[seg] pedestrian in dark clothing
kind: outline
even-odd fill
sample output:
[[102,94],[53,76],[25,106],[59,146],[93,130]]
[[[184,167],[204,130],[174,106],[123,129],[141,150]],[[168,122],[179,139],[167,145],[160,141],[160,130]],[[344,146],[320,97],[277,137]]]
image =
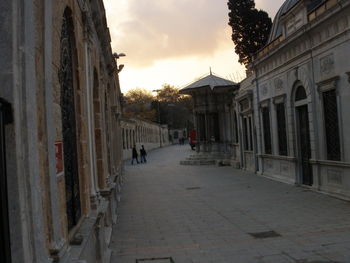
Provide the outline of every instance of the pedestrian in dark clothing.
[[138,155],[135,144],[132,149],[132,160],[131,162],[132,166],[135,158],[138,165],[139,163],[138,159]]
[[145,149],[143,144],[142,147],[140,150],[140,157],[141,163],[145,163],[147,162],[146,157],[147,154]]

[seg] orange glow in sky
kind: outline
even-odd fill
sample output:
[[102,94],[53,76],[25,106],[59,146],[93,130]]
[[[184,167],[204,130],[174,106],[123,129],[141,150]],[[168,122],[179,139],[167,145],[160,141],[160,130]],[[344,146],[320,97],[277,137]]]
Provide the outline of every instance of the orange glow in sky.
[[[159,89],[164,84],[169,84],[180,88],[200,77],[209,73],[210,67],[214,73],[222,77],[238,82],[245,77],[245,68],[238,63],[238,57],[234,52],[234,47],[231,37],[231,29],[228,25],[228,15],[227,0],[104,0],[108,24],[111,34],[113,52],[124,53],[128,56],[119,58],[118,64],[125,64],[124,69],[119,74],[122,93],[126,93],[129,89],[138,88],[144,88],[150,90]],[[272,19],[284,0],[256,0],[256,6],[268,12]]]

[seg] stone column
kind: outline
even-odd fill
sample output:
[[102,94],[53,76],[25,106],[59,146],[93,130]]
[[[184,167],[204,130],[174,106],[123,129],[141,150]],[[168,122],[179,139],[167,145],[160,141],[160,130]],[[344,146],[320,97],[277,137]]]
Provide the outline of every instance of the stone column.
[[55,154],[55,129],[54,120],[58,119],[55,118],[52,105],[54,105],[52,71],[52,59],[53,37],[52,8],[52,0],[46,0],[44,10],[45,15],[44,19],[45,23],[44,34],[44,60],[45,90],[45,110],[46,120],[47,142],[47,150],[49,161],[49,165],[48,169],[49,173],[50,200],[52,221],[52,232],[53,232],[51,248],[53,251],[61,249],[64,243],[61,231],[60,210],[59,203],[57,179],[55,163],[56,163]]
[[90,193],[91,205],[95,207],[95,202],[97,198],[98,186],[96,175],[97,174],[96,167],[96,158],[94,148],[95,143],[94,138],[94,129],[92,119],[93,121],[93,110],[91,106],[93,105],[93,91],[92,78],[93,74],[91,70],[91,60],[89,54],[89,44],[90,40],[88,24],[85,24],[84,53],[85,51],[85,72],[86,90],[87,88],[86,94],[87,94],[86,98],[86,102],[88,133],[88,146],[89,156],[90,162],[89,160],[90,180]]

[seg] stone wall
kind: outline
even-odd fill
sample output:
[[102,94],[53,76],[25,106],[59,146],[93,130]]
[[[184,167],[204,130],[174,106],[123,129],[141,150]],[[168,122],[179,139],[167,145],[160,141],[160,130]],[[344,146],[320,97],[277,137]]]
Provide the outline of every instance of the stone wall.
[[[251,170],[255,170],[259,174],[284,182],[298,184],[346,199],[350,199],[350,185],[348,176],[350,143],[349,139],[346,135],[349,131],[350,119],[346,113],[348,109],[347,102],[350,98],[349,85],[350,62],[344,54],[349,54],[350,48],[349,28],[350,20],[350,5],[348,1],[327,1],[310,13],[306,12],[307,1],[299,1],[290,13],[285,14],[280,26],[285,29],[279,43],[273,42],[260,52],[251,65],[251,75],[241,83],[241,88],[234,100],[238,105],[236,109],[240,115],[241,121],[237,124],[241,127],[240,144],[242,149],[246,149],[247,140],[245,135],[250,133],[244,129],[244,116],[252,116],[254,129],[252,146],[249,153],[241,153],[242,167]],[[301,127],[307,127],[310,152],[309,158],[303,157],[305,153]],[[335,157],[329,156],[330,149],[335,143],[326,144],[335,137],[339,139]],[[326,105],[324,94],[330,91],[334,93],[334,100],[331,106]],[[307,124],[301,125],[300,107],[306,107]],[[284,104],[284,114],[277,117],[277,105]],[[279,120],[285,114],[285,136],[280,134],[283,127]],[[298,98],[297,92],[300,87],[305,91],[305,97]],[[327,114],[330,110],[332,124],[327,123]],[[269,119],[264,121],[263,110],[268,112]],[[326,133],[330,125],[334,131],[331,135]],[[285,142],[286,147],[284,151],[279,147]],[[311,181],[305,181],[306,175],[311,177]],[[248,103],[243,102],[245,98],[249,98]],[[298,17],[297,25],[293,22]],[[270,143],[271,149],[266,148]]]
[[134,118],[130,118],[128,119],[124,118],[121,122],[122,136],[123,158],[124,160],[131,159],[132,148],[135,144],[138,151],[143,144],[147,152],[148,151],[161,147],[167,146],[170,144],[169,139],[169,133],[168,128],[165,124],[160,126],[156,123]]
[[[120,117],[121,109],[120,100],[121,96],[116,69],[117,65],[112,53],[104,9],[102,1],[69,0],[36,0],[20,1],[1,1],[1,29],[3,41],[2,54],[9,54],[0,63],[0,78],[2,85],[0,92],[0,99],[10,103],[13,111],[14,120],[6,126],[6,159],[7,163],[10,233],[12,257],[12,262],[74,262],[74,260],[84,260],[88,262],[109,262],[108,244],[110,239],[112,225],[115,221],[122,178],[122,159]],[[72,109],[67,113],[63,114],[64,97],[71,87]],[[76,177],[71,177],[64,160],[73,160],[77,168]],[[71,146],[65,143],[67,128],[76,138]],[[63,126],[63,117],[76,120],[67,127]],[[67,33],[68,38],[64,38],[64,22],[68,20]],[[68,148],[73,148],[77,155],[68,157]],[[64,75],[67,66],[71,64],[71,71]],[[70,56],[63,56],[67,49],[71,50]],[[72,200],[70,192],[75,195]]]

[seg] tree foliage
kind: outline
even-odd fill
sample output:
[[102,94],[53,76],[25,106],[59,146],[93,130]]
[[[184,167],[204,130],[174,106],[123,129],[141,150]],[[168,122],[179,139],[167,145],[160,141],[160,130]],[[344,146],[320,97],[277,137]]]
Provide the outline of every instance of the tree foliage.
[[125,96],[124,115],[126,117],[135,117],[144,119],[152,121],[156,121],[156,110],[151,107],[152,106],[152,102],[154,98],[151,92],[147,90],[139,88],[137,88],[128,91]]
[[192,107],[192,100],[190,96],[179,94],[179,89],[166,83],[161,89],[157,91],[157,95],[155,96],[149,91],[144,89],[138,88],[128,91],[125,96],[124,113],[124,117],[137,117],[155,122],[159,122],[159,116],[160,118],[160,123],[169,125],[170,128],[184,128],[193,126]]
[[[158,114],[160,114],[160,122],[163,124],[168,124],[170,128],[181,128],[192,127],[193,120],[192,113],[192,100],[190,96],[179,94],[179,89],[175,87],[168,84],[165,84],[157,93],[156,100],[153,105],[153,108],[156,109]],[[158,110],[159,106],[159,112]]]
[[254,0],[228,0],[229,16],[229,24],[232,29],[232,39],[235,45],[235,51],[239,56],[239,62],[247,66],[252,60],[252,56],[265,45],[268,39],[272,24],[272,21],[266,12],[255,8],[255,4]]

